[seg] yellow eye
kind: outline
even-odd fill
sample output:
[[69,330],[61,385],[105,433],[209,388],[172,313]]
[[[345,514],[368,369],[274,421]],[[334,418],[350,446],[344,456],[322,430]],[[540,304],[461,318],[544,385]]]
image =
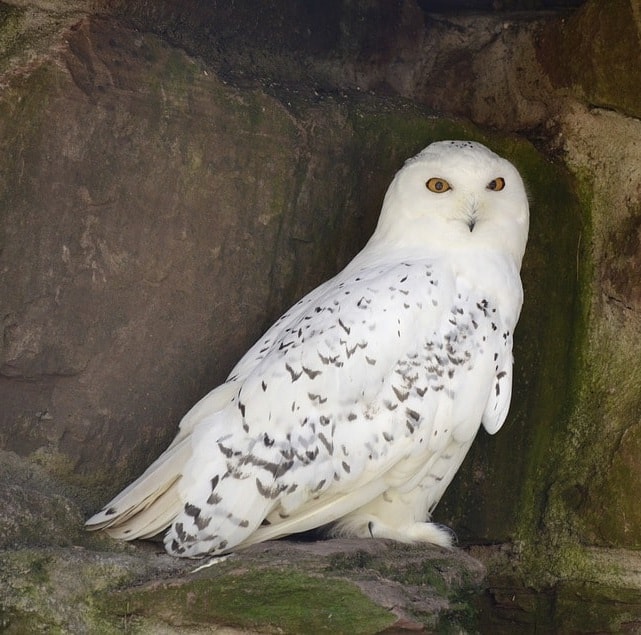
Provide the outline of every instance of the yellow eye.
[[426,183],[426,187],[431,191],[435,193],[443,193],[451,189],[451,187],[447,181],[443,179],[439,178],[430,178]]
[[489,190],[496,191],[500,191],[504,189],[505,185],[505,180],[501,177],[497,177],[499,178],[494,179],[488,183],[487,188]]

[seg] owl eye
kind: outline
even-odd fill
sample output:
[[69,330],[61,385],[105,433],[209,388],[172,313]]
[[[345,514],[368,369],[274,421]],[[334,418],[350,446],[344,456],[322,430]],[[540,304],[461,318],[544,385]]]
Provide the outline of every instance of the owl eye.
[[447,181],[443,179],[439,178],[430,178],[426,183],[427,189],[435,193],[443,193],[451,189],[451,187]]
[[496,191],[500,191],[504,189],[505,185],[505,180],[501,177],[497,177],[499,178],[494,179],[488,183],[487,188],[489,190]]

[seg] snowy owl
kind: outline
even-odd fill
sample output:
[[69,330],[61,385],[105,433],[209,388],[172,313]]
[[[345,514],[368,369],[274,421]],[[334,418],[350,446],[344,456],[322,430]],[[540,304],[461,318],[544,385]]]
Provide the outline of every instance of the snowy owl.
[[505,421],[511,397],[513,333],[523,301],[519,273],[528,235],[528,199],[516,167],[477,142],[445,141],[432,144],[404,164],[388,188],[376,230],[362,251],[338,275],[316,288],[286,312],[242,358],[224,383],[209,393],[184,416],[174,442],[141,476],[86,522],[90,529],[106,529],[111,536],[126,540],[151,537],[168,528],[163,541],[169,554],[188,558],[222,554],[270,539],[327,526],[334,534],[450,545],[451,532],[430,522],[431,514],[461,464],[481,425],[492,435]]

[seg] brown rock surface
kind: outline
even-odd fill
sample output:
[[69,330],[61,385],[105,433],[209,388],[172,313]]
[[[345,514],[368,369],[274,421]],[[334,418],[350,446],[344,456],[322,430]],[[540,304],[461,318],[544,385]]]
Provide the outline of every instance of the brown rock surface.
[[[37,451],[68,456],[73,472],[96,474],[125,469],[144,455],[145,462],[167,442],[184,410],[207,390],[222,381],[239,356],[289,302],[339,269],[370,228],[374,219],[359,220],[365,211],[354,186],[364,176],[353,160],[350,145],[336,135],[345,122],[338,109],[313,108],[307,117],[294,117],[283,104],[259,90],[230,88],[192,59],[150,35],[140,34],[105,19],[83,19],[68,32],[60,51],[13,85],[0,104],[4,214],[1,288],[4,344],[0,361],[0,442],[23,456]],[[328,190],[317,175],[333,172],[335,186]]]

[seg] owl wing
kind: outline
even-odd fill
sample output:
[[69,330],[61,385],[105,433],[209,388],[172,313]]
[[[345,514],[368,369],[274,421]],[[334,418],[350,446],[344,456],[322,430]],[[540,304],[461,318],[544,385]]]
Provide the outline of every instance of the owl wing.
[[228,380],[234,391],[228,404],[192,426],[192,453],[178,485],[179,497],[186,503],[164,540],[169,551],[179,555],[195,556],[226,551],[237,546],[326,524],[361,506],[392,487],[402,486],[421,477],[404,468],[428,462],[456,438],[468,445],[476,433],[494,386],[496,358],[501,343],[496,308],[459,280],[450,269],[426,260],[353,269],[316,289],[277,322],[237,365]]
[[[523,301],[523,291],[520,280],[518,267],[512,262],[508,261],[494,268],[500,296],[497,303],[501,308],[496,320],[492,320],[490,324],[497,327],[493,334],[495,342],[493,354],[494,360],[492,388],[482,418],[483,427],[490,434],[495,434],[502,426],[506,419],[511,401],[513,378],[513,333],[519,317]],[[490,311],[490,318],[495,314]],[[484,307],[486,314],[488,308]]]
[[487,404],[482,417],[482,423],[485,430],[490,434],[495,434],[502,426],[506,419],[511,401],[513,370],[512,341],[512,336],[506,332],[506,336],[503,343],[499,357],[495,366],[494,375],[493,388],[488,399]]

